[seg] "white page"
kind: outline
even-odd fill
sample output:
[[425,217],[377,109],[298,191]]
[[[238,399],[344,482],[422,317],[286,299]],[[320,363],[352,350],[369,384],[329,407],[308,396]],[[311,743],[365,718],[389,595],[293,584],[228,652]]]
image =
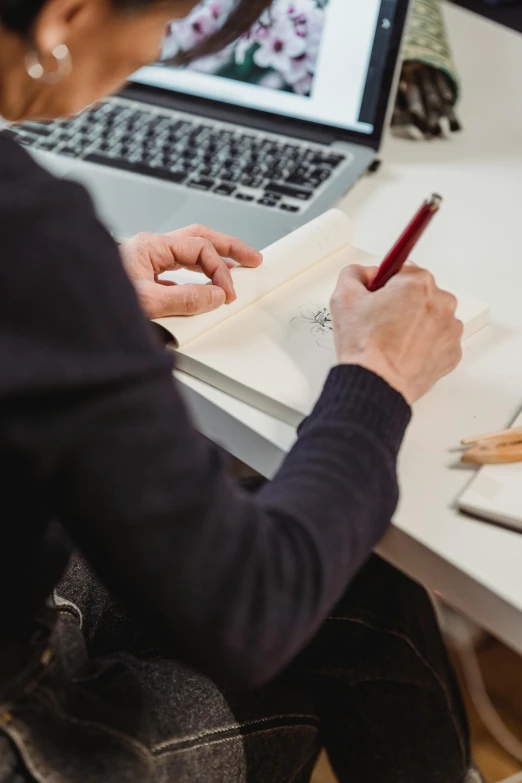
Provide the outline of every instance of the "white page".
[[[482,467],[468,488],[458,501],[459,509],[486,519],[513,527],[522,529],[522,463],[487,465]],[[522,426],[522,413],[513,424],[514,427]]]
[[[221,389],[292,424],[296,424],[311,411],[330,369],[336,362],[332,330],[323,317],[341,270],[349,264],[371,265],[377,262],[372,256],[352,246],[339,251],[237,315],[188,345],[178,353],[178,368],[196,376]],[[486,324],[489,310],[481,303],[471,300],[461,300],[457,315],[464,320],[466,337]]]
[[354,235],[353,226],[349,218],[341,210],[334,209],[327,212],[278,241],[263,251],[264,260],[262,265],[255,270],[238,267],[232,270],[232,274],[237,295],[236,301],[212,312],[199,315],[195,318],[179,317],[162,318],[155,321],[170,333],[181,347],[239,312],[319,262],[341,249],[351,244]]
[[[336,364],[333,336],[329,323],[324,321],[324,316],[341,270],[349,264],[371,265],[377,262],[374,257],[352,246],[339,251],[237,315],[188,345],[178,353],[178,368],[187,372],[291,424],[298,424],[311,410],[322,389],[330,368]],[[460,299],[457,315],[465,322],[465,338],[487,324],[489,309],[478,301]]]

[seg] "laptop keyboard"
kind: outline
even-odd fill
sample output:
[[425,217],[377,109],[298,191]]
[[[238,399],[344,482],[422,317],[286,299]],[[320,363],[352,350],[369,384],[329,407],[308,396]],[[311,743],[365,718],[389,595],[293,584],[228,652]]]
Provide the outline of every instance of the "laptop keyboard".
[[72,119],[43,124],[30,122],[10,129],[7,133],[15,133],[19,142],[30,147],[168,181],[193,189],[289,212],[299,212],[337,172],[342,165],[351,162],[349,153],[337,152],[328,147],[297,142],[286,138],[211,121],[203,121],[194,116],[160,109],[147,110],[144,105],[120,100],[112,100],[95,106]]

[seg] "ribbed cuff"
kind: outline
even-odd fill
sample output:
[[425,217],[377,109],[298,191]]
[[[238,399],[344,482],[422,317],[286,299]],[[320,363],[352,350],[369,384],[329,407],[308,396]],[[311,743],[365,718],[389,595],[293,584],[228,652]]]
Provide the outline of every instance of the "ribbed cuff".
[[411,409],[401,394],[394,389],[378,375],[358,365],[338,365],[330,371],[322,393],[310,417],[302,425],[305,429],[308,422],[329,419],[355,425],[371,434],[395,455],[398,453],[407,427],[411,419]]

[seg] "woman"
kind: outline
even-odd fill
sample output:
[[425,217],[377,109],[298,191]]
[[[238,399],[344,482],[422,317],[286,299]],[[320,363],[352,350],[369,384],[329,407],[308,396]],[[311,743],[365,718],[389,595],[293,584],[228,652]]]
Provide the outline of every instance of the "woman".
[[[134,292],[148,316],[204,311],[235,297],[226,258],[254,268],[261,256],[239,241],[196,226],[161,237],[141,235],[118,250],[96,218],[87,195],[79,186],[52,178],[6,135],[0,138],[0,235],[2,242],[0,301],[0,451],[4,512],[3,544],[0,554],[0,781],[5,782],[121,783],[156,781],[306,781],[321,747],[326,745],[340,781],[462,781],[467,776],[469,753],[465,715],[430,604],[423,590],[369,554],[387,527],[397,501],[396,459],[413,403],[459,362],[461,329],[453,297],[438,289],[429,274],[411,266],[376,295],[367,292],[370,271],[354,267],[343,271],[331,303],[339,362],[277,477],[254,494],[238,487],[226,477],[219,451],[194,431],[171,375],[171,361],[155,341]],[[166,21],[186,14],[194,3],[179,0],[0,0],[0,116],[12,121],[70,114],[117,88],[132,71],[157,58]],[[241,0],[220,35],[197,52],[219,48],[244,31],[268,3]],[[177,264],[199,269],[213,281],[208,287],[163,287],[156,275]],[[74,560],[57,596],[54,590],[69,560],[70,541],[90,565]]]

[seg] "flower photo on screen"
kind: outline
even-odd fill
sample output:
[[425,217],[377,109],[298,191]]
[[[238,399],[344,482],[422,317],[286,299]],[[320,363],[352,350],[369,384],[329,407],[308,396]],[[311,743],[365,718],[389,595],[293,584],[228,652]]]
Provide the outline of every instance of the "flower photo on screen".
[[[311,95],[320,47],[328,0],[274,0],[273,5],[262,16],[252,29],[235,43],[218,54],[202,58],[187,66],[190,70],[215,75],[269,88],[290,92],[303,96]],[[172,58],[180,51],[190,50],[220,28],[224,23],[235,4],[235,0],[203,0],[184,20],[171,23],[168,27],[164,43],[163,59]]]

